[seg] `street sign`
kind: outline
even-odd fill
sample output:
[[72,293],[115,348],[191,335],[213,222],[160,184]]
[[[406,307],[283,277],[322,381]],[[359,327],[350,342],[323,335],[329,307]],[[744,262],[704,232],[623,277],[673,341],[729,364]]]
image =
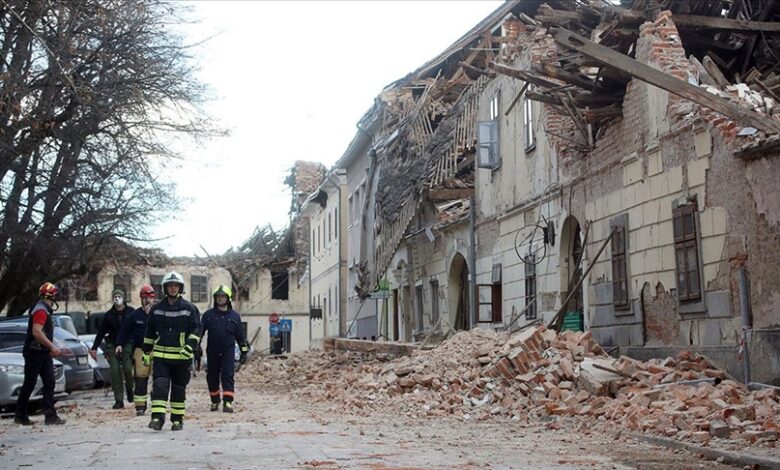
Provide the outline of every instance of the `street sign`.
[[382,300],[391,298],[390,297],[390,292],[385,290],[381,290],[373,292],[369,293],[369,298]]
[[269,326],[269,334],[272,336],[278,336],[280,331],[279,325],[276,323],[274,323]]
[[280,331],[283,332],[291,332],[292,328],[292,320],[290,319],[282,319],[284,320],[280,320],[279,327]]
[[279,317],[277,313],[272,313],[269,317],[269,323],[274,324],[278,323],[279,321]]

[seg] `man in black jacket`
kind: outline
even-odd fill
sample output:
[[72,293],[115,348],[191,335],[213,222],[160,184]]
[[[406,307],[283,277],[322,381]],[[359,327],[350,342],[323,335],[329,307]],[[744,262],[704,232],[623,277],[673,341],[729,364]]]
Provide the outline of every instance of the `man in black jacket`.
[[119,333],[116,354],[124,354],[133,358],[134,374],[134,402],[137,416],[143,415],[147,408],[147,390],[151,367],[143,363],[143,354],[142,347],[146,330],[147,321],[156,297],[155,289],[150,285],[144,285],[140,290],[141,306],[130,314],[126,319]]
[[117,289],[112,292],[113,305],[106,313],[101,324],[90,352],[93,359],[97,359],[97,350],[105,337],[105,346],[103,350],[108,360],[110,368],[111,382],[115,400],[114,409],[124,408],[123,394],[126,393],[128,402],[133,402],[133,367],[130,355],[116,352],[118,335],[127,317],[133,309],[125,304],[123,291]]
[[39,375],[44,383],[42,389],[45,420],[45,424],[63,425],[65,421],[58,416],[54,407],[54,396],[55,380],[52,356],[60,356],[60,350],[53,342],[54,325],[52,318],[58,290],[54,284],[46,282],[39,289],[39,302],[30,309],[27,334],[23,348],[23,355],[25,360],[23,384],[18,397],[16,410],[15,423],[25,425],[33,425],[28,416],[28,405],[29,399],[34,389]]
[[184,290],[184,279],[178,272],[170,272],[163,277],[162,286],[165,293],[165,298],[153,306],[148,320],[143,346],[143,360],[147,365],[153,357],[153,386],[151,396],[151,421],[148,427],[160,431],[164,424],[169,395],[170,399],[172,431],[182,430],[186,404],[186,387],[189,381],[192,358],[200,340],[200,313],[196,306],[180,297]]

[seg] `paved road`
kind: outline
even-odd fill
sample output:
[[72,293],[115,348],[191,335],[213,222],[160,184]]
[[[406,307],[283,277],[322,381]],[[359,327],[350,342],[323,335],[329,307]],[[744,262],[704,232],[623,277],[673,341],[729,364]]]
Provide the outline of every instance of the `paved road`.
[[61,469],[90,467],[108,469],[212,469],[404,469],[501,468],[600,468],[613,469],[636,468],[726,468],[693,457],[630,442],[615,441],[613,437],[586,436],[562,430],[549,430],[543,422],[531,425],[514,422],[464,423],[447,419],[414,420],[403,417],[381,416],[354,417],[335,414],[316,404],[295,404],[279,392],[241,391],[240,384],[235,415],[209,412],[205,381],[200,376],[191,383],[188,415],[183,432],[171,432],[168,424],[161,433],[147,429],[148,417],[135,417],[132,408],[111,411],[112,399],[100,390],[77,394],[63,405],[63,416],[69,420],[68,425],[57,427],[21,427],[4,418],[0,423],[0,467]]

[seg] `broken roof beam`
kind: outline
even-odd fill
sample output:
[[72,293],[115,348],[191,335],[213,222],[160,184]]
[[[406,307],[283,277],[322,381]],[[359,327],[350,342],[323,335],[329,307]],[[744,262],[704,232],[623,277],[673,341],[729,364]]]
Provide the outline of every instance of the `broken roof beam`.
[[709,29],[714,29],[730,31],[775,32],[780,32],[780,22],[774,22],[754,21],[703,16],[673,14],[672,19],[677,26],[686,26]]
[[543,74],[547,76],[582,88],[589,91],[593,91],[596,87],[597,83],[592,79],[566,71],[549,63],[542,64],[536,64],[532,67],[535,72]]
[[444,188],[440,189],[430,189],[428,195],[430,201],[435,202],[447,201],[459,199],[469,198],[474,195],[474,188]]
[[602,63],[607,66],[623,71],[638,79],[722,114],[741,123],[772,133],[780,133],[780,122],[749,109],[741,107],[672,76],[591,41],[570,31],[561,28],[557,28],[552,30],[556,43],[577,51]]
[[552,82],[537,76],[527,71],[517,69],[493,62],[489,63],[489,67],[496,72],[531,83],[531,84],[547,88],[556,88],[560,86],[560,84]]

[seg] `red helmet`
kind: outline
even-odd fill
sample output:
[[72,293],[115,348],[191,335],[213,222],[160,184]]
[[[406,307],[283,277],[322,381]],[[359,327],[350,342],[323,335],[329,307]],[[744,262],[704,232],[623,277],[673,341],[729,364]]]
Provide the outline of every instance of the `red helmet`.
[[156,294],[154,288],[150,285],[145,285],[140,289],[140,296],[142,299],[145,298],[156,298]]
[[40,298],[49,299],[55,299],[58,293],[58,289],[57,286],[50,282],[46,282],[40,286],[39,290],[39,294]]

